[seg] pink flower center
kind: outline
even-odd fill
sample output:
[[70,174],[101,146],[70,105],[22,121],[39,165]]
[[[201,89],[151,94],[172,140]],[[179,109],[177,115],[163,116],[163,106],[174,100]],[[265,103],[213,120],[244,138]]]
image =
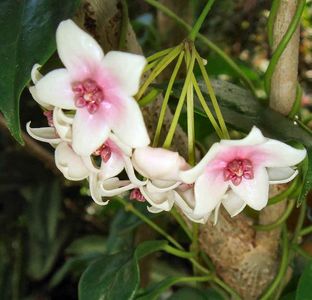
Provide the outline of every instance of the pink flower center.
[[251,161],[247,159],[235,159],[230,162],[226,166],[223,171],[224,180],[227,181],[231,180],[234,185],[237,186],[241,183],[242,179],[244,178],[249,180],[254,178],[253,167],[253,165]]
[[102,162],[103,160],[106,164],[108,162],[111,157],[112,153],[111,149],[107,144],[103,144],[100,148],[96,150],[93,154],[97,156],[101,156]]
[[43,115],[47,118],[48,124],[50,127],[54,127],[53,118],[53,112],[52,110],[50,111],[45,111],[44,110]]
[[146,200],[138,188],[134,188],[131,192],[130,195],[130,199],[132,200],[136,200],[140,202],[145,202]]
[[88,111],[90,114],[94,114],[99,108],[100,104],[104,99],[104,94],[102,90],[94,80],[90,79],[85,79],[87,80],[74,82],[72,85],[72,89],[74,93],[75,97],[74,96],[75,105],[77,108],[81,108],[86,107]]

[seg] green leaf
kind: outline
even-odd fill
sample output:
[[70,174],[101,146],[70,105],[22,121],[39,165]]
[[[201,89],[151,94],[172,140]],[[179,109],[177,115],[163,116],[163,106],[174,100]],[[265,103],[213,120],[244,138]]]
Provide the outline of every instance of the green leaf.
[[27,214],[28,220],[29,244],[28,244],[30,256],[29,255],[28,268],[28,274],[34,279],[39,280],[48,274],[53,266],[61,247],[67,238],[69,231],[69,227],[66,226],[59,231],[59,223],[60,205],[62,198],[60,187],[58,180],[50,181],[46,182],[42,182],[41,185],[35,187],[28,190],[24,190],[23,193],[28,202]]
[[91,263],[97,259],[102,255],[98,253],[89,253],[87,254],[86,254],[75,257],[70,258],[66,260],[62,267],[55,272],[49,283],[49,288],[51,289],[55,287],[60,284],[69,273],[74,273],[77,277],[77,275],[80,276],[84,271],[90,263]]
[[298,286],[296,294],[296,300],[309,300],[311,299],[312,291],[312,284],[311,286],[312,278],[312,264],[309,264],[305,269],[302,275],[299,280]]
[[137,259],[140,259],[150,254],[164,249],[168,244],[169,243],[165,240],[161,240],[157,241],[146,241],[140,244],[137,248],[135,252],[135,254],[137,257]]
[[136,291],[139,285],[139,272],[138,263],[135,256],[130,252],[123,252],[105,256],[97,260],[90,265],[83,274],[79,282],[79,299],[82,300],[121,300],[119,299],[128,300],[133,299]]
[[66,254],[77,255],[81,255],[91,253],[100,253],[105,254],[106,250],[106,238],[100,235],[88,235],[79,238],[73,241],[65,251]]
[[222,296],[212,289],[198,289],[190,287],[186,287],[181,289],[176,292],[170,297],[169,296],[168,300],[188,300],[192,299],[197,300],[223,300]]
[[20,131],[19,108],[19,99],[22,91],[30,79],[30,74],[32,67],[35,63],[44,64],[55,50],[55,31],[60,21],[71,17],[79,1],[77,0],[60,1],[46,0],[31,1],[23,0],[19,1],[15,0],[2,0],[0,4],[0,63],[1,67],[0,74],[0,108],[6,119],[8,127],[17,141],[23,143]]
[[305,199],[312,188],[312,147],[308,147],[310,148],[307,148],[307,156],[303,164],[302,170],[303,172],[303,185],[297,202],[297,206],[301,205],[301,204]]

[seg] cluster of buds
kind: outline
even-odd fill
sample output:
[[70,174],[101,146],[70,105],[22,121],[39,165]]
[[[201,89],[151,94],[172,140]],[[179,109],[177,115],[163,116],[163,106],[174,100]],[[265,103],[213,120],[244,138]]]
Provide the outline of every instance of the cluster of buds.
[[49,143],[55,148],[55,164],[67,179],[75,181],[88,179],[92,200],[101,205],[106,205],[112,197],[126,192],[130,192],[130,198],[141,202],[148,201],[148,210],[154,213],[170,210],[175,205],[181,209],[187,217],[196,222],[206,222],[211,213],[218,211],[221,203],[232,217],[242,211],[247,204],[258,211],[267,205],[269,184],[289,182],[299,173],[293,167],[304,159],[307,151],[296,149],[276,140],[265,138],[255,126],[245,138],[238,140],[223,139],[213,145],[199,163],[194,166],[189,165],[178,153],[166,149],[150,147],[150,139],[137,101],[133,97],[139,92],[140,80],[146,61],[143,56],[117,51],[111,51],[105,55],[100,47],[94,39],[74,24],[70,19],[59,24],[56,35],[58,53],[65,67],[50,72],[43,77],[38,71],[38,65],[33,66],[32,79],[34,85],[30,89],[32,96],[45,110],[44,114],[47,118],[48,127],[33,128],[27,123],[27,131],[35,139]]

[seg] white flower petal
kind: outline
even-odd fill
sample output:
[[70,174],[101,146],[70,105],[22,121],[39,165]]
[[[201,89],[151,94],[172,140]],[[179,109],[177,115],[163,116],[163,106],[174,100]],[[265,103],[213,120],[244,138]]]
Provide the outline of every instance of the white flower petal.
[[41,68],[41,65],[39,64],[35,64],[32,69],[31,72],[31,78],[33,83],[35,84],[43,77],[41,73],[37,70]]
[[264,153],[264,160],[263,164],[267,167],[287,167],[296,165],[302,161],[305,157],[307,153],[305,149],[300,150],[292,147],[282,142],[273,139],[269,139],[268,141],[261,145],[257,146],[257,150]]
[[50,127],[36,128],[31,128],[30,126],[31,122],[28,122],[26,125],[26,129],[29,135],[35,139],[39,141],[46,142],[52,144],[57,144],[61,142],[61,140],[54,128]]
[[117,145],[121,150],[124,154],[130,157],[132,153],[132,148],[122,142],[117,136],[110,132],[109,137],[109,139],[113,141],[113,143]]
[[144,176],[148,178],[154,179],[169,180],[178,181],[179,171],[188,167],[184,159],[176,152],[174,152],[161,148],[144,147],[135,149],[132,157],[132,161],[135,168],[139,172]]
[[101,182],[100,185],[100,195],[106,197],[110,197],[115,196],[130,190],[137,187],[128,181],[127,182],[123,181],[120,181],[118,178],[114,177],[115,178],[110,178]]
[[93,173],[91,173],[89,179],[89,184],[90,192],[91,196],[95,203],[96,203],[99,205],[103,205],[103,206],[108,204],[110,200],[103,201],[103,199],[100,193],[100,188],[97,174]]
[[143,118],[142,113],[137,103],[133,98],[129,97],[123,97],[121,103],[121,114],[118,120],[116,120],[110,124],[113,131],[116,136],[125,144],[133,148],[143,147],[149,145],[150,141],[145,124]]
[[174,196],[172,191],[164,192],[154,192],[150,191],[154,189],[150,188],[153,186],[151,182],[148,182],[146,186],[140,187],[140,190],[145,199],[147,200],[152,207],[154,207],[160,211],[170,211],[174,203]]
[[84,164],[80,156],[75,153],[72,149],[66,142],[61,142],[57,147],[55,151],[55,161],[56,165],[61,172],[63,173],[64,177],[70,180],[77,181],[87,178],[89,174],[89,171]]
[[210,161],[214,159],[220,150],[221,148],[219,143],[214,143],[211,147],[207,153],[201,160],[197,165],[190,169],[185,171],[181,171],[179,176],[183,182],[190,184],[195,182],[198,177],[204,172],[205,168]]
[[81,158],[83,161],[85,165],[91,173],[92,173],[96,174],[101,172],[101,169],[95,165],[93,161],[91,156],[81,156]]
[[71,118],[65,115],[61,108],[55,107],[53,111],[53,124],[58,134],[64,141],[71,142],[72,136],[72,128],[71,124],[73,123],[73,118]]
[[263,136],[261,132],[257,127],[253,126],[253,127],[250,132],[245,138],[237,140],[221,140],[221,142],[220,143],[225,146],[252,146],[263,143],[268,140],[268,139]]
[[272,184],[281,184],[289,182],[295,178],[298,174],[298,170],[295,170],[289,167],[284,167],[282,168],[268,168],[267,170],[269,177],[269,183]]
[[111,155],[108,161],[106,162],[102,161],[101,166],[101,173],[100,175],[103,180],[114,177],[115,176],[122,172],[125,166],[125,163],[122,156],[114,152],[111,152]]
[[256,210],[260,210],[264,208],[267,204],[268,200],[269,186],[268,174],[265,168],[261,167],[257,167],[259,168],[254,168],[254,179],[248,180],[243,178],[242,182],[237,186],[233,185],[231,181],[230,185],[232,189],[237,195],[239,197],[248,205],[252,208]]
[[37,90],[35,86],[31,86],[30,88],[29,86],[29,91],[33,99],[41,106],[47,110],[53,110],[54,106],[41,101],[38,96],[37,94]]
[[223,180],[223,174],[212,172],[206,172],[196,180],[194,187],[195,197],[195,202],[194,215],[201,217],[205,216],[211,213],[220,203],[228,187],[228,183]]
[[146,60],[143,56],[134,54],[117,51],[111,51],[106,54],[104,58],[103,63],[104,68],[110,71],[114,79],[117,80],[119,86],[121,90],[129,96],[135,95],[138,91],[140,82],[140,78],[142,74],[144,68],[146,64]]
[[228,191],[224,196],[222,203],[224,207],[231,216],[232,217],[236,216],[238,214],[245,208],[246,204],[239,196],[232,191]]
[[123,160],[124,158],[125,168],[125,169],[130,181],[134,184],[139,187],[140,186],[145,185],[147,182],[147,180],[141,180],[137,178],[133,168],[132,162],[128,156],[124,155]]
[[100,147],[106,140],[109,134],[109,128],[106,123],[101,117],[101,115],[96,115],[99,113],[91,114],[85,109],[83,108],[77,110],[74,120],[73,125],[73,138],[72,136],[73,144],[73,148],[78,155],[86,156],[90,155]]
[[76,109],[74,102],[74,95],[71,86],[71,82],[69,74],[66,69],[58,69],[50,72],[37,82],[36,87],[35,85],[36,91],[36,95],[39,101],[46,104],[56,106],[65,109],[71,110]]
[[103,52],[101,48],[98,44],[92,37],[77,26],[72,20],[67,20],[60,23],[57,30],[56,35],[57,48],[59,56],[65,66],[71,71],[82,73],[89,72],[89,68],[95,66],[101,62],[104,56]]

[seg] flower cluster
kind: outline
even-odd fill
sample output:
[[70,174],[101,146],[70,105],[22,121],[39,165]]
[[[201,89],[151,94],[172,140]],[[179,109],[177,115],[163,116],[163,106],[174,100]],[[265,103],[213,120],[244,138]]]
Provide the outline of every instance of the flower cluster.
[[[205,222],[214,210],[216,216],[221,203],[231,216],[238,214],[247,205],[258,211],[267,205],[269,184],[289,182],[299,173],[293,167],[304,159],[307,151],[296,149],[278,141],[266,138],[255,126],[246,138],[239,140],[223,140],[214,144],[203,158],[195,167],[191,167],[178,153],[166,149],[149,147],[150,141],[139,106],[133,97],[138,92],[141,76],[147,60],[142,56],[116,51],[111,51],[105,55],[94,39],[74,24],[70,19],[59,24],[56,35],[58,54],[65,68],[54,70],[42,77],[38,70],[40,66],[35,65],[32,72],[32,80],[35,85],[29,88],[32,96],[43,108],[49,127],[33,128],[27,123],[27,132],[37,140],[49,143],[55,148],[55,164],[68,180],[79,180],[88,179],[91,195],[95,202],[101,205],[107,204],[110,197],[129,191],[131,200],[147,201],[151,212],[169,211],[175,205],[179,207],[187,217],[196,222]],[[124,181],[120,179],[122,172],[128,176]]]

